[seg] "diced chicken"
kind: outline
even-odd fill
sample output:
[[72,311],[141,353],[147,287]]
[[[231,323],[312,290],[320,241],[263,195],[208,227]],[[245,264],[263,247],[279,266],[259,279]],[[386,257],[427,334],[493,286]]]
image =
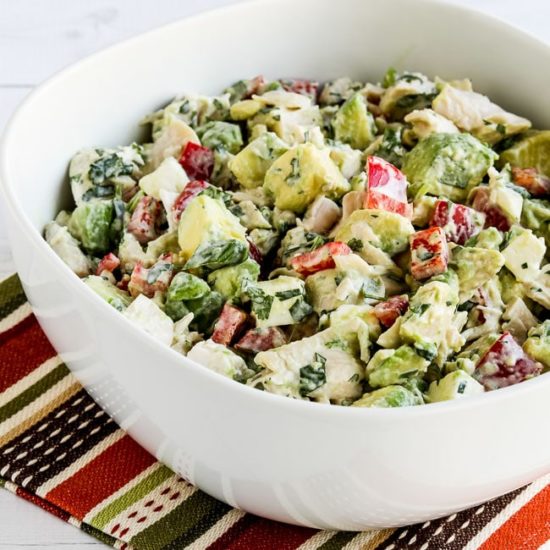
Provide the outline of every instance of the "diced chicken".
[[451,120],[461,129],[469,132],[490,143],[494,143],[508,135],[516,134],[527,130],[531,125],[530,121],[506,111],[490,101],[488,97],[470,90],[459,89],[446,83],[440,93],[433,102],[433,109],[439,114]]
[[503,329],[511,333],[515,340],[521,344],[526,340],[528,331],[539,323],[538,319],[534,316],[521,298],[517,297],[508,304],[502,316],[503,320],[507,321],[503,325]]
[[415,110],[405,116],[404,120],[412,125],[412,130],[418,139],[422,139],[434,133],[458,133],[459,131],[455,124],[450,120],[431,109],[423,109],[419,110]]
[[303,226],[307,231],[323,234],[328,232],[339,220],[341,216],[341,209],[335,202],[329,199],[324,196],[320,196],[309,206],[304,217]]
[[46,240],[55,252],[68,266],[68,267],[80,277],[84,277],[90,273],[90,262],[86,256],[79,247],[77,242],[70,234],[67,228],[61,226],[55,222],[50,222],[45,229],[45,236]]

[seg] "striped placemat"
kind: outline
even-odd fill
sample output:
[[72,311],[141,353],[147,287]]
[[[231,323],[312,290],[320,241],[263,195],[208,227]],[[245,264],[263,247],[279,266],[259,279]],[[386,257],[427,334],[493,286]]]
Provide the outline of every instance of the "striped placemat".
[[486,550],[535,549],[550,540],[550,476],[481,506],[438,520],[398,529],[372,530],[359,533],[323,531],[281,524],[243,513],[205,495],[158,462],[120,429],[83,389],[57,355],[38,325],[16,275],[0,283],[0,485],[116,548],[133,548],[141,550],[179,549],[322,549],[413,550],[479,548]]

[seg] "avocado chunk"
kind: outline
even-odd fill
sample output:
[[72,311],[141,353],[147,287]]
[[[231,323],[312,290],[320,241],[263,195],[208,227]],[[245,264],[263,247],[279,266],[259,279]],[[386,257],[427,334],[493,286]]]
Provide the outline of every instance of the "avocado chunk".
[[430,402],[445,401],[482,393],[485,391],[482,385],[471,376],[462,370],[457,370],[448,374],[440,380],[432,382],[430,385],[427,396]]
[[547,320],[539,325],[529,330],[527,338],[523,346],[524,351],[531,357],[543,364],[545,372],[546,371],[550,370],[550,320]]
[[374,363],[375,355],[367,367],[368,381],[373,388],[388,386],[401,383],[418,374],[424,373],[429,365],[429,361],[422,357],[410,346],[406,345],[402,345],[396,350],[384,350],[393,352],[389,356],[377,365]]
[[532,230],[536,236],[545,238],[545,246],[550,247],[550,201],[542,199],[524,199],[521,217],[521,224],[525,227]]
[[110,229],[113,218],[114,211],[112,201],[94,200],[82,203],[73,211],[68,224],[68,229],[72,236],[78,240],[86,251],[91,254],[101,254],[108,251],[110,243]]
[[368,112],[365,98],[360,93],[356,93],[344,102],[336,114],[332,122],[335,139],[348,144],[355,149],[363,150],[373,141],[376,131],[373,116]]
[[502,233],[494,227],[490,227],[485,229],[465,242],[465,246],[489,249],[498,251],[503,241]]
[[257,282],[260,272],[260,264],[249,258],[240,264],[222,268],[211,272],[208,276],[208,282],[214,290],[221,294],[227,300],[235,300],[240,298],[243,286],[247,282]]
[[304,281],[295,277],[281,276],[267,281],[253,282],[247,282],[244,287],[244,292],[252,303],[252,313],[256,321],[257,326],[261,328],[265,327],[291,325],[301,321],[313,311],[306,299]]
[[452,264],[456,270],[459,281],[459,298],[461,303],[471,298],[476,289],[495,277],[504,264],[505,259],[501,253],[495,250],[485,248],[469,247],[461,247],[457,246],[453,251]]
[[375,209],[360,209],[355,211],[342,222],[336,229],[334,235],[335,240],[347,243],[351,247],[366,260],[376,264],[391,265],[391,261],[381,261],[368,251],[373,247],[378,248],[384,255],[391,256],[406,251],[409,245],[409,238],[415,231],[413,226],[407,218],[393,212]]
[[99,276],[91,275],[84,279],[84,282],[95,292],[109,304],[119,311],[123,311],[129,306],[132,301],[131,297],[128,293],[121,290],[105,279]]
[[464,201],[472,188],[480,182],[494,162],[496,155],[493,151],[469,134],[457,134],[435,133],[422,140],[406,155],[402,169],[410,183],[409,190],[413,196],[428,194],[443,196],[455,201]]
[[421,400],[413,393],[409,390],[402,386],[396,385],[390,385],[365,394],[351,405],[357,407],[376,407],[380,408],[399,407],[412,406],[422,404]]
[[284,142],[273,132],[266,132],[251,142],[229,161],[229,168],[239,183],[246,188],[255,188],[263,185],[265,174],[274,161],[289,149],[288,145]]
[[[242,262],[246,259],[247,251],[245,228],[240,224],[238,219],[228,210],[222,202],[201,193],[188,204],[181,217],[178,228],[178,240],[181,250],[180,255],[184,261],[190,261],[193,256],[198,253],[189,267],[199,267],[205,263],[215,264],[219,267],[224,267],[220,263],[230,265]],[[217,258],[211,257],[215,251]],[[209,266],[214,269],[213,265]]]
[[230,153],[235,154],[239,152],[243,145],[243,141],[240,127],[236,124],[220,121],[211,121],[197,128],[197,134],[201,140],[202,145],[214,150],[223,149]]
[[267,171],[264,183],[264,189],[275,197],[275,206],[282,210],[290,210],[297,213],[301,213],[321,194],[333,199],[338,198],[350,190],[350,185],[330,157],[329,150],[321,150],[312,144],[306,143],[294,147],[278,158]]

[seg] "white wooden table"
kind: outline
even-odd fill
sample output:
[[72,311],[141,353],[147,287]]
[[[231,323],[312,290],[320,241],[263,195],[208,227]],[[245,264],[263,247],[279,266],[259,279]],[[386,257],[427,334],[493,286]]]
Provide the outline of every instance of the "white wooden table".
[[[234,2],[239,0],[157,0],[153,3],[129,0],[0,0],[0,132],[15,107],[34,86],[61,68],[94,51],[145,30],[198,11]],[[23,501],[0,489],[0,550],[7,548],[29,549],[101,547],[102,545],[87,535],[51,516],[35,506]],[[453,0],[458,3],[473,6],[509,21],[550,42],[550,3],[545,0]],[[2,223],[3,216],[0,203],[0,275],[9,268],[9,255]]]

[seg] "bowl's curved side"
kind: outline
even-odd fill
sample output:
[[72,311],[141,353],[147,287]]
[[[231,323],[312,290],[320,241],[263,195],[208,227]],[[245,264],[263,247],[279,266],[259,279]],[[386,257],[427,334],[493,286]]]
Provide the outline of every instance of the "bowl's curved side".
[[[324,528],[360,530],[372,526],[384,527],[421,521],[461,509],[520,486],[548,470],[550,463],[550,437],[537,437],[533,420],[549,416],[549,377],[468,401],[406,410],[354,410],[297,402],[243,388],[160,347],[99,299],[75,277],[39,236],[42,226],[54,216],[67,160],[80,144],[114,143],[132,140],[130,129],[144,112],[164,102],[176,89],[191,88],[214,92],[235,77],[267,71],[273,75],[301,74],[328,78],[346,73],[361,77],[377,78],[388,65],[405,65],[445,76],[474,76],[491,95],[520,111],[531,95],[520,83],[539,65],[550,62],[549,49],[499,23],[452,6],[424,1],[343,0],[335,13],[329,0],[272,0],[235,7],[184,21],[112,48],[62,73],[32,95],[10,126],[1,153],[3,191],[7,199],[8,227],[16,265],[37,317],[56,348],[95,399],[148,450],[209,493],[233,505],[270,518]],[[504,60],[485,59],[474,66],[470,57],[498,38]],[[532,85],[550,87],[550,76],[539,71],[531,81]],[[528,115],[542,110],[545,100],[535,96],[526,109]],[[457,28],[468,27],[468,43]],[[550,117],[539,122],[550,127]],[[261,44],[252,53],[249,44]],[[209,33],[206,44],[199,38]]]

